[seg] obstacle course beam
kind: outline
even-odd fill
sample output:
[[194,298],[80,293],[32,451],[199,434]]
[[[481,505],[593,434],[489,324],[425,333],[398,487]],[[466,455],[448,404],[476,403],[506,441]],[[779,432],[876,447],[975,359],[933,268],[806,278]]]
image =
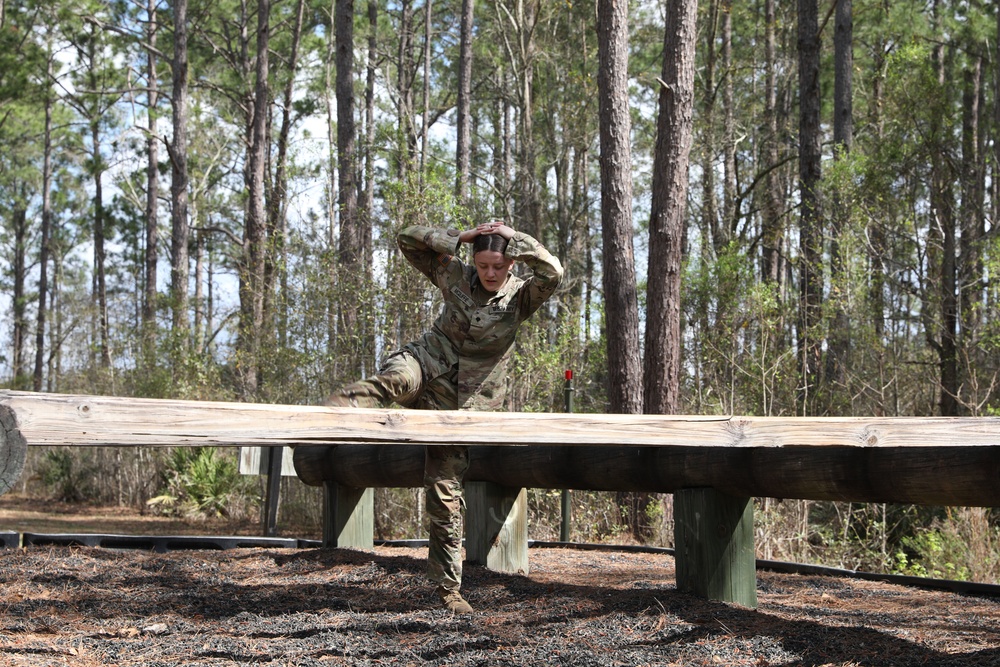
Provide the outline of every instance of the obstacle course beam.
[[[475,446],[470,451],[470,468],[465,479],[514,487],[608,491],[674,492],[686,488],[710,488],[735,496],[963,506],[1000,506],[1000,447],[900,447],[882,448],[818,447],[744,448],[595,446],[591,447],[501,447]],[[420,446],[341,445],[297,447],[293,455],[297,474],[305,483],[318,486],[330,481],[352,488],[422,486],[424,448]]]
[[955,418],[949,417],[843,418],[525,413],[346,408],[90,396],[0,391],[0,407],[12,420],[4,429],[20,431],[28,445],[129,446],[270,446],[324,444],[424,444],[596,446],[666,446],[748,448],[796,447],[921,448],[943,446],[1000,447],[1000,417]]

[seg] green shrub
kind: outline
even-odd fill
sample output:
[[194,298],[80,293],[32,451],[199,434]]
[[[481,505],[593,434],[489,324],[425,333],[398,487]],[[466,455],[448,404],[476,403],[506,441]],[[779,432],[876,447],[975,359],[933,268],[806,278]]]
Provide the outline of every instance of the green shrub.
[[164,512],[196,517],[220,517],[239,518],[247,513],[248,507],[259,502],[259,494],[253,479],[240,476],[237,459],[229,452],[223,453],[212,447],[197,448],[177,448],[171,452],[164,475],[165,487],[161,494],[147,501],[150,506],[161,508]]
[[80,466],[70,451],[66,449],[52,449],[45,452],[43,459],[40,463],[37,475],[53,499],[66,502],[79,502],[93,497],[94,490],[90,480],[92,471],[87,466]]

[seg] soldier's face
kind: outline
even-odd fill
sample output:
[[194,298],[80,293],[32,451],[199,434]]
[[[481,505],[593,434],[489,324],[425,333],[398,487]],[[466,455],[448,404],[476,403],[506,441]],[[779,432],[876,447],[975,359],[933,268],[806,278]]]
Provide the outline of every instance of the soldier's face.
[[474,261],[480,282],[488,292],[497,292],[504,284],[514,261],[505,258],[501,252],[484,250],[475,254]]

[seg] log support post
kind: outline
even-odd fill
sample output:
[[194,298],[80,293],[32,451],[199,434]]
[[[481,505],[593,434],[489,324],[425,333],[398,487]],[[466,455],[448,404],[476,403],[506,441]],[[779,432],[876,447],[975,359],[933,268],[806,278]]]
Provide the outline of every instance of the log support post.
[[346,547],[369,550],[373,549],[374,521],[374,494],[371,488],[363,489],[347,487],[334,482],[324,482],[323,546],[339,548]]
[[25,464],[27,449],[27,442],[18,429],[18,420],[13,410],[6,406],[0,405],[0,496],[12,489],[21,476]]
[[711,600],[733,602],[749,608],[757,608],[753,513],[752,498],[731,496],[708,488],[695,488],[676,491],[674,501],[676,579],[678,590]]
[[262,523],[263,535],[267,537],[277,536],[277,520],[284,447],[270,447],[262,450],[261,456],[266,452],[267,458],[266,489],[264,508],[262,515]]
[[504,486],[489,482],[467,482],[465,486],[466,508],[466,557],[469,562],[480,564],[499,572],[527,574],[529,570],[528,564],[527,513],[527,491],[523,488]]

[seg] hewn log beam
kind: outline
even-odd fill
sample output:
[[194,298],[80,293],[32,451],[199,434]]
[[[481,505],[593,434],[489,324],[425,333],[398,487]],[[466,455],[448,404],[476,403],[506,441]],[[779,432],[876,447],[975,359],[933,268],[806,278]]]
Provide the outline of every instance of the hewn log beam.
[[886,418],[846,418],[699,416],[547,413],[499,413],[338,408],[67,395],[2,391],[0,401],[16,418],[15,428],[29,445],[197,446],[262,446],[325,444],[464,444],[477,445],[637,446],[753,449],[790,447],[915,448],[954,446],[967,448],[1000,446],[1000,417],[956,418],[912,417]]
[[[491,482],[511,487],[624,491],[671,492],[687,488],[711,488],[738,497],[762,497],[961,506],[1000,506],[1000,447],[929,446],[925,447],[757,447],[747,448],[594,446],[590,447],[486,447],[472,447],[466,480]],[[319,485],[328,480],[350,487],[421,487],[424,455],[422,446],[343,445],[338,447],[316,446],[295,448],[294,459],[297,474],[306,484]]]
[[[422,486],[423,450],[413,444],[460,443],[476,445],[468,478],[512,487],[655,491],[670,492],[682,488],[709,487],[738,496],[958,505],[1000,506],[1000,418],[769,418],[381,410],[58,395],[23,392],[0,392],[4,439],[0,448],[0,461],[9,487],[19,474],[26,445],[198,446],[297,445],[296,470],[309,483],[337,482],[349,487]],[[300,459],[310,456],[304,445],[388,444],[382,448],[342,447],[303,464]]]

